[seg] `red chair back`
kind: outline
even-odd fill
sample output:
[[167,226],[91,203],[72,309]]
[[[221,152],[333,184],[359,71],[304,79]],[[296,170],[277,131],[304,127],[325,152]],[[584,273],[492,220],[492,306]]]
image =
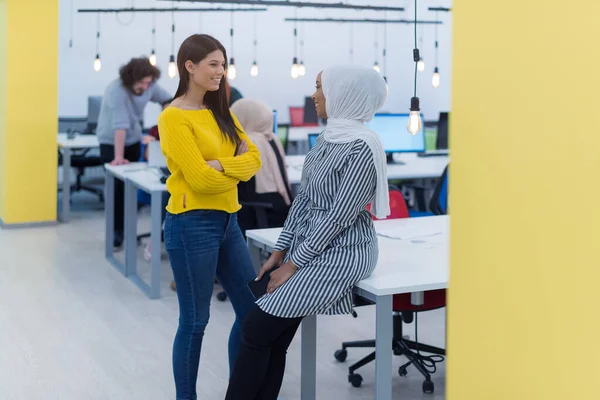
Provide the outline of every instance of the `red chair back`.
[[[411,304],[411,294],[409,293],[393,295],[393,310],[397,312],[404,311],[414,311],[412,312],[425,311],[445,307],[446,303],[446,290],[443,289],[424,292],[424,304],[419,306]],[[409,213],[407,205],[402,192],[397,189],[390,189],[389,194],[390,210],[391,214],[385,219],[409,218]],[[370,210],[370,204],[367,208]],[[372,219],[376,219],[374,215]]]
[[304,108],[302,107],[291,107],[290,105],[289,109],[290,117],[290,122],[291,126],[303,126],[304,124]]
[[[410,217],[407,205],[402,192],[396,189],[390,189],[389,191],[390,215],[385,219],[393,219],[406,218]],[[370,212],[370,204],[366,207]],[[378,219],[375,216],[371,216],[376,220]]]

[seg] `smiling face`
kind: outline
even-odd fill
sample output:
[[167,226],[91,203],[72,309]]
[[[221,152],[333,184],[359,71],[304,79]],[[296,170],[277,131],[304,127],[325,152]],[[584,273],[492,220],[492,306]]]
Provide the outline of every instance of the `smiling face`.
[[316,90],[312,97],[315,104],[317,115],[321,118],[327,118],[326,105],[326,100],[323,92],[321,78],[322,80],[322,72],[318,74],[316,81]]
[[208,54],[208,55],[196,64],[189,60],[186,62],[185,66],[190,75],[190,79],[194,85],[206,91],[215,91],[219,90],[221,82],[225,75],[225,58],[223,52],[220,50],[216,50]]

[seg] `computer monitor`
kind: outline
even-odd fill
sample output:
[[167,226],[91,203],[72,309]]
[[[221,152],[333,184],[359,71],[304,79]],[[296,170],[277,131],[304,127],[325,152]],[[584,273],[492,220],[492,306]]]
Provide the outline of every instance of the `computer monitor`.
[[424,132],[422,128],[415,136],[408,132],[406,127],[409,119],[409,114],[376,114],[373,120],[367,123],[367,126],[378,134],[383,146],[385,152],[389,154],[393,153],[397,153],[416,152],[414,153],[424,152],[426,148]]
[[315,133],[310,133],[309,135],[308,133],[309,145],[309,149],[311,149],[314,147],[319,136],[319,134]]
[[317,125],[319,121],[319,119],[316,111],[315,104],[311,97],[305,97],[304,112],[303,120],[304,124],[312,124]]
[[97,125],[99,117],[102,100],[102,96],[88,96],[88,106],[87,127],[87,131],[90,133],[95,132]]
[[441,149],[448,149],[449,125],[449,112],[440,112],[439,118],[437,126],[436,149],[440,150]]
[[273,132],[276,136],[278,132],[277,112],[276,110],[273,110]]

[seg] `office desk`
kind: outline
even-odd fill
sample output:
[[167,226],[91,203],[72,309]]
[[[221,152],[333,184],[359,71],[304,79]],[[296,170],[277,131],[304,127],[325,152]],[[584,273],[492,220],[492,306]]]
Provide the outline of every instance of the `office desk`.
[[99,147],[99,143],[95,135],[77,135],[69,140],[66,133],[59,133],[57,139],[58,148],[62,149],[63,157],[62,201],[62,209],[59,218],[61,222],[68,222],[70,214],[70,183],[71,155],[72,149],[90,149]]
[[[125,251],[125,267],[128,277],[150,298],[155,299],[160,297],[161,242],[162,225],[161,221],[162,205],[162,194],[167,190],[165,185],[160,182],[161,173],[155,168],[145,168],[147,169],[133,171],[128,174],[125,184],[125,224],[124,229]],[[137,188],[151,195],[151,273],[149,285],[140,278],[137,271]]]
[[[387,169],[388,179],[395,179],[399,180],[410,179],[422,179],[439,178],[442,174],[449,161],[449,157],[445,156],[427,157],[419,157],[415,154],[407,154],[400,155],[403,164],[388,164]],[[286,158],[288,177],[291,185],[300,185],[302,169],[306,156],[300,155],[288,156]]]
[[[393,294],[413,293],[413,303],[420,304],[420,294],[425,291],[447,288],[449,272],[448,232],[449,228],[449,218],[444,216],[422,218],[402,219],[374,222],[379,236],[379,257],[377,266],[372,275],[355,286],[355,290],[358,294],[376,302],[376,373],[375,396],[376,400],[392,400],[392,351],[391,347],[393,331],[392,316],[392,298]],[[316,316],[309,316],[302,321],[301,340],[301,400],[316,400],[316,338],[317,320]],[[281,229],[253,230],[247,231],[248,244],[253,260],[258,260],[260,250],[271,251],[275,245]]]
[[[153,299],[160,297],[160,274],[162,193],[166,190],[166,186],[160,182],[160,175],[157,169],[151,168],[144,161],[120,166],[105,165],[106,171],[106,194],[105,199],[106,207],[105,218],[105,257],[112,264],[125,276],[131,280],[149,297]],[[150,285],[146,284],[137,273],[137,188],[150,194],[151,198],[151,270]],[[124,205],[124,238],[125,264],[120,263],[114,256],[113,246],[114,232],[114,179],[122,180],[125,184]]]

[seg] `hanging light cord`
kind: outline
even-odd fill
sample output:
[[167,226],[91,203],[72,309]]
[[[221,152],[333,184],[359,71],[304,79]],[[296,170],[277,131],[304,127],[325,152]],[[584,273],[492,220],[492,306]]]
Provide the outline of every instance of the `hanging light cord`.
[[233,8],[230,10],[232,10],[230,16],[230,44],[231,54],[231,58],[233,58],[234,52],[234,15]]
[[439,12],[436,11],[436,15],[435,34],[435,67],[438,67],[438,23],[436,22],[439,22]]
[[253,17],[253,21],[254,27],[253,25],[254,35],[254,43],[253,41],[254,47],[254,61],[256,64],[257,54],[257,42],[258,44],[257,37],[257,15],[258,14],[254,13]]
[[[294,21],[294,57],[295,59],[298,55],[297,44],[298,46],[297,39],[297,21]],[[295,19],[298,19],[298,10],[296,7],[295,12]]]
[[97,56],[99,53],[99,49],[100,31],[100,14],[98,14],[97,17],[97,26],[96,45],[96,50]]
[[[387,78],[387,49],[387,23],[385,23],[384,26],[384,43],[382,55],[383,57],[383,75],[386,80]],[[384,18],[387,22],[387,11],[385,11],[384,14]]]
[[175,18],[174,7],[173,5],[171,14],[172,24],[172,50],[171,54],[174,55],[175,45]]
[[418,68],[418,64],[417,64],[420,58],[420,57],[417,40],[417,0],[415,0],[415,6],[414,33],[415,52],[414,57],[415,61],[414,74],[414,92],[413,97],[417,97],[417,86]]
[[154,51],[156,47],[156,24],[156,15],[153,11],[152,16],[152,21],[153,19],[152,26],[152,50]]

